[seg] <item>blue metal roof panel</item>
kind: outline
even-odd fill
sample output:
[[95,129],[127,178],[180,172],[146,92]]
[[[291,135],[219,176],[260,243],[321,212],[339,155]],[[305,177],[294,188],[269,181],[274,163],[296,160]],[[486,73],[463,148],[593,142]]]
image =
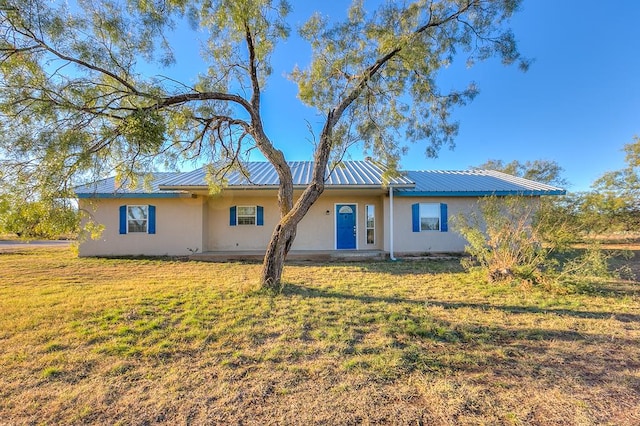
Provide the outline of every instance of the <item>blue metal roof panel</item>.
[[130,197],[139,195],[146,196],[157,194],[180,194],[184,191],[160,191],[159,186],[165,182],[174,178],[181,174],[177,172],[157,172],[152,174],[153,177],[148,188],[144,187],[142,180],[136,188],[129,188],[126,183],[117,185],[115,177],[111,177],[87,184],[78,186],[74,189],[79,198],[88,198],[97,197],[104,198],[124,196]]
[[488,195],[492,194],[501,195],[519,194],[524,195],[558,195],[566,193],[563,189],[549,185],[491,170],[470,170],[466,171],[408,171],[406,176],[415,182],[415,187],[410,189],[401,189],[397,190],[397,195],[414,196],[443,195],[459,196]]
[[[368,161],[344,161],[332,169],[327,167],[325,182],[328,187],[353,186],[381,186],[385,183],[383,179],[384,171],[380,166]],[[237,170],[229,173],[226,177],[228,188],[243,187],[278,186],[279,182],[278,176],[273,165],[267,162],[247,162],[245,166],[249,179]],[[174,189],[182,187],[206,187],[205,169],[201,168],[191,172],[185,173],[165,181],[161,185],[162,189],[169,188]],[[297,186],[307,185],[311,180],[313,172],[313,161],[294,161],[289,163],[292,172],[293,184]],[[390,180],[392,184],[398,186],[413,186],[413,182],[404,175]]]
[[[484,170],[454,171],[426,171],[408,171],[393,179],[388,183],[396,188],[396,194],[400,196],[463,196],[502,195],[558,195],[566,193],[563,189],[494,171]],[[163,194],[185,194],[184,189],[203,188],[208,187],[205,168],[200,168],[189,172],[179,173],[153,173],[155,178],[147,190],[141,186],[132,190],[124,185],[117,187],[113,177],[77,187],[76,192],[80,198],[142,195]],[[328,188],[364,187],[383,187],[384,168],[371,161],[344,161],[333,169],[327,168],[326,175],[326,184]],[[273,166],[267,162],[250,162],[245,164],[248,177],[236,170],[226,176],[228,188],[244,188],[277,187],[278,177]],[[307,161],[290,162],[294,186],[304,186],[310,182],[313,170],[313,162]]]

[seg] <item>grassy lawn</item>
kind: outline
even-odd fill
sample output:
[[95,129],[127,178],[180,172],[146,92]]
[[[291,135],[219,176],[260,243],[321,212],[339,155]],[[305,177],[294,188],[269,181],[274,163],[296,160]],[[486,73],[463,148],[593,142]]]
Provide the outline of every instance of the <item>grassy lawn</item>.
[[479,282],[478,278],[462,272],[456,262],[430,261],[308,265],[290,265],[284,270],[287,286],[283,294],[273,298],[250,292],[261,266],[252,264],[216,264],[162,260],[78,259],[67,249],[32,249],[0,254],[0,424],[353,424],[635,425],[640,424],[640,283],[622,281],[579,285],[569,295]]

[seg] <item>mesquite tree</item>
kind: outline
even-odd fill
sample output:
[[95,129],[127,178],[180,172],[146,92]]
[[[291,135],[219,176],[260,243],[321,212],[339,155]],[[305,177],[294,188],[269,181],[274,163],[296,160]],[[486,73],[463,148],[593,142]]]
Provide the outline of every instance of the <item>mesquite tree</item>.
[[[311,57],[298,58],[305,65],[292,70],[288,77],[297,84],[299,101],[316,109],[325,122],[315,141],[314,168],[311,182],[296,200],[293,195],[292,175],[280,145],[265,132],[262,105],[264,89],[272,77],[271,55],[290,33],[290,5],[284,0],[79,0],[75,2],[51,0],[0,0],[0,108],[2,131],[0,138],[1,179],[18,181],[39,196],[53,192],[65,193],[75,181],[112,174],[131,180],[158,167],[178,167],[182,162],[196,159],[209,165],[213,177],[242,165],[247,149],[257,148],[275,168],[279,177],[278,201],[281,215],[265,254],[261,281],[263,287],[279,289],[284,260],[296,235],[297,225],[324,190],[325,169],[357,142],[369,154],[395,167],[405,141],[424,142],[427,154],[434,156],[443,145],[451,145],[458,126],[449,118],[452,107],[466,103],[477,93],[473,83],[463,90],[441,91],[437,84],[438,72],[457,58],[471,62],[497,56],[506,64],[517,62],[526,67],[506,22],[518,7],[519,0],[479,0],[353,1],[342,21],[315,12],[297,31],[311,46]],[[174,64],[176,32],[193,31],[193,43],[201,43],[201,57],[206,67],[188,83],[163,75],[162,67],[188,68],[198,61]]]

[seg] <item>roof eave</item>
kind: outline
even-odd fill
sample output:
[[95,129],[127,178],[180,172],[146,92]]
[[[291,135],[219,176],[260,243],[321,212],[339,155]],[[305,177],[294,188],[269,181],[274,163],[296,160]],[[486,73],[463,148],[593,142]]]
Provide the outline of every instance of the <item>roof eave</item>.
[[400,197],[432,197],[436,196],[447,197],[468,197],[491,196],[527,196],[566,195],[566,190],[524,190],[520,191],[512,190],[503,190],[501,191],[400,191],[394,194]]
[[152,193],[76,193],[77,199],[121,199],[144,198],[190,198],[192,195],[185,192],[156,192]]
[[[395,189],[412,189],[416,184],[397,184],[393,183],[386,186],[374,184],[354,184],[350,185],[340,184],[325,184],[325,190],[348,189],[374,189],[383,190],[391,186]],[[279,185],[230,185],[223,187],[223,190],[268,190],[279,189]],[[180,185],[170,186],[160,185],[159,188],[161,191],[170,190],[197,191],[201,191],[210,189],[207,185]],[[293,188],[298,190],[307,188],[308,185],[304,184],[294,184]]]

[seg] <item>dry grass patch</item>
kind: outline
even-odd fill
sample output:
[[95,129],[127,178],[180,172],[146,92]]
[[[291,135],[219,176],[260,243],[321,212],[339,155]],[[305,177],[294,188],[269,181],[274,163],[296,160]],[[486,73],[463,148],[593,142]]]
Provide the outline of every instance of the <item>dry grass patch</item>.
[[290,265],[285,269],[286,288],[282,295],[270,297],[249,291],[259,272],[259,265],[205,263],[136,259],[77,259],[66,250],[28,250],[0,256],[0,419],[7,423],[208,424],[564,424],[603,424],[632,425],[640,422],[640,286],[634,282],[582,283],[570,294],[553,294],[504,286],[490,286],[461,271],[457,263],[424,261],[389,263]]

